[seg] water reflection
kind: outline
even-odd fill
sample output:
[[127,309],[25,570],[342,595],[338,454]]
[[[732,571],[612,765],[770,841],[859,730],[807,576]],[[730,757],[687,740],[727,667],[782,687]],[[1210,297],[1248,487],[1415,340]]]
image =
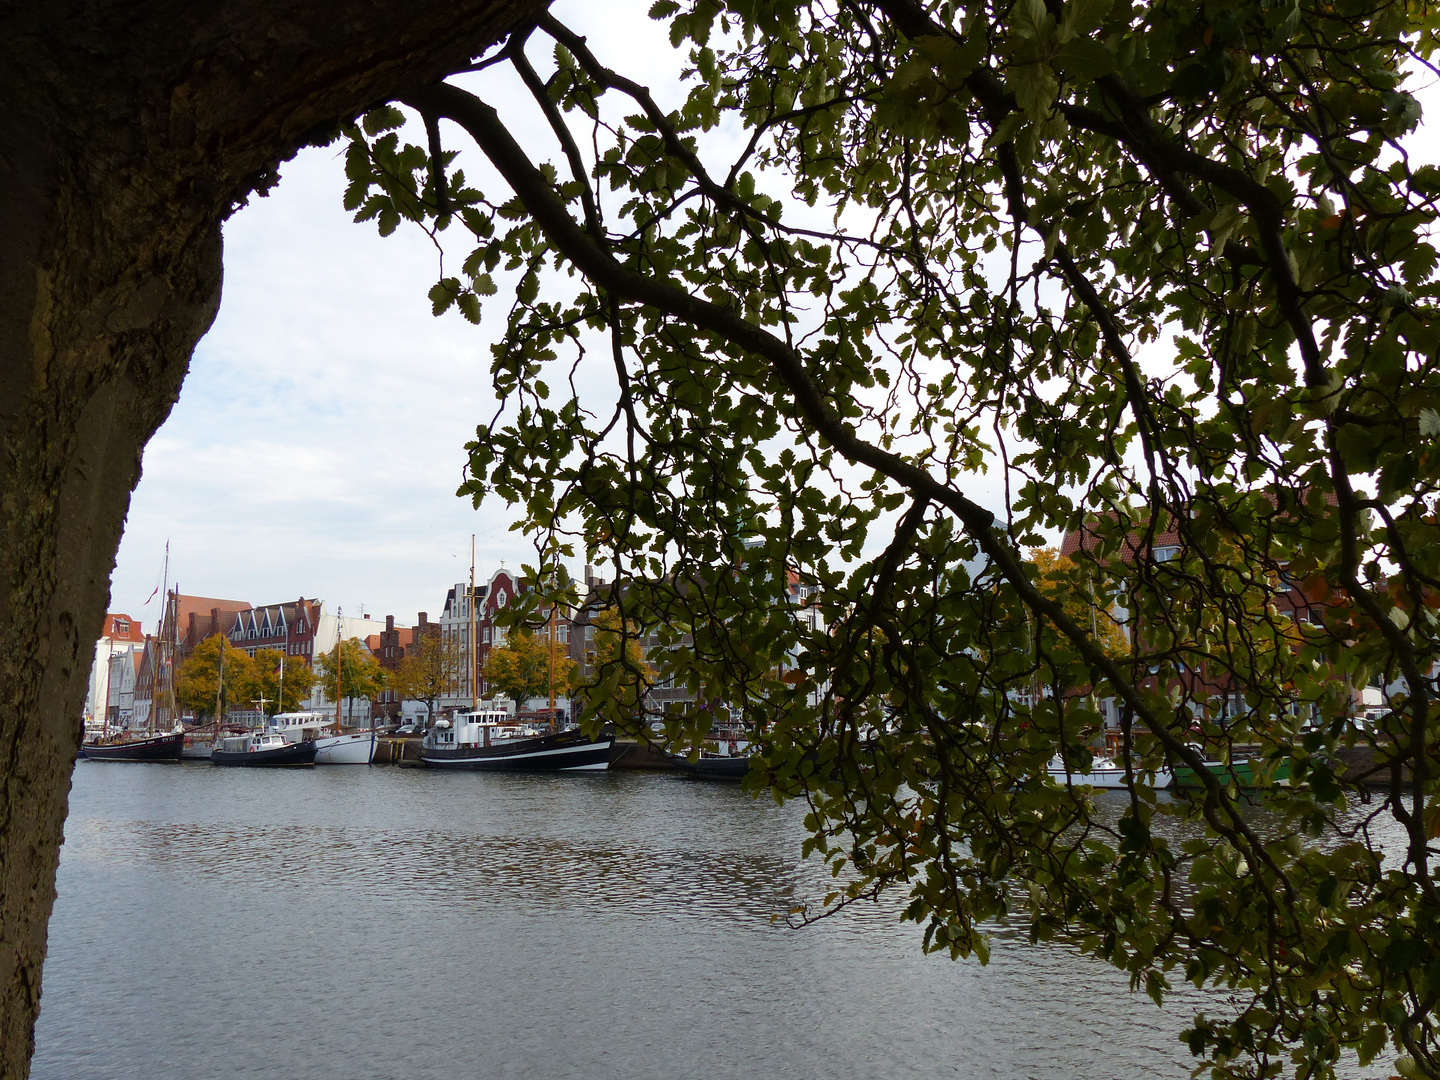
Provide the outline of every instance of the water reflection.
[[920,955],[918,929],[898,924],[894,907],[857,909],[798,932],[771,923],[771,915],[824,888],[822,866],[797,862],[803,810],[750,799],[737,791],[658,775],[552,778],[443,776],[396,769],[321,769],[306,774],[82,763],[75,775],[33,1074],[38,1080],[201,1077],[414,1078],[469,1076],[624,1078],[1094,1077],[1187,1077],[1191,1062],[1176,1037],[1201,997],[1184,990],[1164,1011],[1129,995],[1122,975],[1062,948],[1033,948],[1000,932],[990,967]]

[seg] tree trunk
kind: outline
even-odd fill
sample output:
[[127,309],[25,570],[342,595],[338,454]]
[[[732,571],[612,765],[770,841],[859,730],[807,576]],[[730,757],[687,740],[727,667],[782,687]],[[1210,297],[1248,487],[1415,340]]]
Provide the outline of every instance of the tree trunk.
[[81,736],[81,710],[120,535],[145,444],[175,402],[194,346],[216,315],[221,290],[221,223],[253,191],[264,195],[284,158],[334,132],[337,121],[445,76],[544,5],[538,0],[350,0],[302,5],[274,0],[54,2],[11,6],[0,18],[0,330],[0,718],[0,1080],[27,1076],[71,770]]

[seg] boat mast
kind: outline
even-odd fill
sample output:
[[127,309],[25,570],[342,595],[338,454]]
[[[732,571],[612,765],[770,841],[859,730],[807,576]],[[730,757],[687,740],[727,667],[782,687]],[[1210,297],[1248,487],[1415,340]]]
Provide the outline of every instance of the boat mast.
[[469,653],[469,673],[472,690],[472,713],[478,712],[478,650],[475,638],[476,628],[475,605],[475,535],[472,533],[472,558],[470,570],[469,597],[468,601],[469,621],[468,649]]
[[341,644],[343,631],[343,608],[337,606],[337,636],[335,670],[336,678],[335,721],[337,735],[342,727],[341,720],[342,656]]
[[284,712],[283,697],[283,684],[285,660],[288,653],[289,636],[287,627],[287,636],[279,667],[277,694],[277,712]]
[[167,595],[167,612],[170,624],[170,637],[168,643],[168,655],[166,659],[166,665],[170,715],[171,721],[177,721],[178,711],[175,683],[175,660],[178,653],[178,582],[173,593],[174,607],[170,608]]
[[108,736],[109,704],[112,691],[112,686],[110,677],[111,671],[111,666],[107,656],[106,683],[106,693],[104,707],[104,718],[102,722],[102,740]]
[[168,575],[169,543],[167,539],[162,574],[162,595],[166,596],[162,604],[161,626],[157,635],[156,664],[152,671],[151,708],[147,717],[147,728],[153,732],[156,728],[156,721],[158,717],[160,695],[155,693],[155,683],[157,679],[163,679],[166,671],[165,636],[164,622],[169,599]]
[[224,656],[225,652],[224,647],[226,639],[223,630],[217,628],[219,640],[219,654],[216,701],[216,732],[218,741],[223,713]]
[[[550,616],[549,639],[549,670],[548,674],[549,696],[549,719],[552,729],[558,729],[555,716],[555,656],[557,629],[556,617],[557,613],[556,605],[552,598],[552,606]],[[551,566],[555,565],[554,559]]]

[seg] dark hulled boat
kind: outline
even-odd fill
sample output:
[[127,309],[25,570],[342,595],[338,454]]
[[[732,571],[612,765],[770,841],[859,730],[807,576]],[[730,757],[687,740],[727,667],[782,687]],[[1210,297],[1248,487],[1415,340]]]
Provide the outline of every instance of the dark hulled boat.
[[754,748],[747,733],[742,730],[726,728],[713,728],[709,739],[699,750],[698,756],[692,760],[688,754],[668,754],[670,761],[689,776],[701,779],[740,781],[747,775],[750,765],[750,756]]
[[738,781],[743,780],[749,770],[750,760],[748,754],[724,755],[703,751],[698,760],[692,761],[687,757],[678,755],[670,755],[672,762],[689,776],[701,779],[728,780]]
[[421,740],[420,763],[428,768],[524,772],[547,771],[601,771],[608,768],[614,743],[613,734],[590,739],[575,728],[549,733],[517,725],[504,711],[463,713],[454,721],[442,720]]
[[314,766],[317,746],[313,739],[291,744],[278,734],[254,734],[246,736],[230,737],[219,740],[211,750],[210,760],[217,766]]
[[184,730],[177,730],[161,734],[137,735],[120,735],[102,738],[82,745],[83,756],[91,760],[102,761],[179,761],[184,745]]

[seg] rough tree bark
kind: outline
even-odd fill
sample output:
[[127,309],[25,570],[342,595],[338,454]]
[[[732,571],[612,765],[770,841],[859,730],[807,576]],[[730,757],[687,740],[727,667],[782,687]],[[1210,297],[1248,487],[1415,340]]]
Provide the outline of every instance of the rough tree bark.
[[339,0],[310,4],[270,0],[100,0],[0,6],[0,388],[0,921],[0,1080],[27,1076],[71,772],[79,741],[86,680],[108,598],[110,574],[144,445],[175,403],[193,348],[218,310],[221,285],[221,223],[248,195],[272,185],[279,162],[331,132],[339,119],[443,77],[541,8],[544,0]]

